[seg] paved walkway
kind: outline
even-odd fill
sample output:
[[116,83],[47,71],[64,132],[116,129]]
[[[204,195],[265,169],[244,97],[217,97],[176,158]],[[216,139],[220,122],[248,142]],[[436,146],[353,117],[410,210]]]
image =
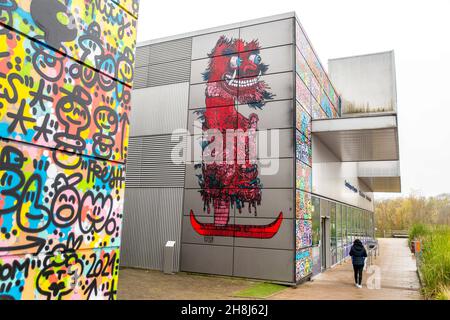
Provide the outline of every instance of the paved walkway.
[[243,290],[256,283],[245,279],[212,276],[192,274],[181,272],[174,275],[167,275],[159,271],[150,271],[126,268],[119,271],[118,300],[221,300],[236,299],[232,295],[236,292]]
[[[271,297],[273,299],[281,299],[304,300],[312,299],[321,300],[333,299],[342,300],[362,300],[421,299],[415,263],[407,246],[407,240],[401,239],[380,239],[380,255],[373,263],[379,267],[381,278],[381,290],[368,290],[366,280],[372,275],[364,273],[364,289],[357,289],[353,283],[353,273],[351,263],[347,262],[332,269],[316,277],[313,282],[308,282],[295,288],[289,288]],[[190,274],[181,272],[175,275],[166,275],[158,271],[149,271],[133,269],[120,269],[119,278],[118,298],[126,300],[137,299],[150,300],[157,299],[162,300],[179,299],[183,300],[222,299],[235,299],[234,294],[255,284],[256,282],[244,279]]]
[[352,262],[348,261],[318,276],[311,282],[306,283],[295,288],[290,288],[272,297],[272,299],[291,300],[328,300],[332,299],[339,300],[417,300],[421,299],[420,291],[420,285],[416,270],[416,265],[408,247],[408,241],[405,239],[379,239],[380,249],[380,256],[373,261],[374,269],[379,276],[380,289],[370,289],[367,287],[376,287],[377,285],[374,273],[370,274],[365,272],[363,278],[363,289],[359,289],[354,286],[353,273],[351,263]]

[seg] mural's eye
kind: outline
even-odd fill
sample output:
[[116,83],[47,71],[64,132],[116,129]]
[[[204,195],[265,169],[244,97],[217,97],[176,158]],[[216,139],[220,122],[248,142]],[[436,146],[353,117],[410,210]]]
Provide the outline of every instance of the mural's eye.
[[257,65],[261,63],[262,59],[260,55],[256,54],[253,54],[249,56],[249,60],[255,64]]
[[235,69],[241,66],[242,62],[242,59],[237,56],[233,56],[232,58],[231,56],[230,62],[230,66]]

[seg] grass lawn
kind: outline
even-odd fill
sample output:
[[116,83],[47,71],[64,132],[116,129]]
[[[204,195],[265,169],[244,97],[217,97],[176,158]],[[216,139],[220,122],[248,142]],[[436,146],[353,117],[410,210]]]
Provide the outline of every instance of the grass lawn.
[[268,283],[258,283],[246,289],[240,291],[233,294],[233,296],[241,298],[246,298],[265,299],[270,297],[271,296],[288,288],[287,286],[280,285]]

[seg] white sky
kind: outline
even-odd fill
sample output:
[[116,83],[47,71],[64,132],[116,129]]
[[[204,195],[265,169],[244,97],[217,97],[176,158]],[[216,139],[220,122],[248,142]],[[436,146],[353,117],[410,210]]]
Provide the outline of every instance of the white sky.
[[325,68],[329,59],[333,58],[391,50],[395,49],[396,59],[398,94],[398,106],[403,194],[407,195],[413,190],[427,196],[450,192],[450,0],[378,0],[374,1],[354,0],[246,0],[229,0],[225,1],[203,0],[184,1],[180,0],[141,0],[138,40],[141,41],[173,35],[292,11],[296,12]]

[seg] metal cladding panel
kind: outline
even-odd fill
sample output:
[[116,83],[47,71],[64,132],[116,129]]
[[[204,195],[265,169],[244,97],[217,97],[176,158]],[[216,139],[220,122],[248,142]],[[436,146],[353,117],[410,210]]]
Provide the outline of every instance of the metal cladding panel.
[[[293,182],[294,172],[293,159],[268,159],[259,161],[259,175],[263,188],[292,188],[294,183]],[[265,174],[261,171],[263,167],[267,168],[271,167],[275,169],[277,165],[279,169],[276,174]]]
[[[293,129],[270,129],[266,131],[258,131],[256,139],[257,149],[257,153],[258,159],[281,158],[294,158],[294,148]],[[274,131],[276,131],[276,135],[273,135]],[[261,146],[265,146],[264,148]]]
[[[213,209],[210,205],[211,213],[207,213],[207,206],[205,206],[200,193],[201,189],[186,189],[185,191],[183,215],[189,219],[190,211],[192,210],[196,217],[209,217],[213,216]],[[235,208],[230,208],[230,217],[235,217]]]
[[141,167],[141,187],[149,188],[156,187],[181,187],[184,185],[185,165],[173,163],[171,159],[171,153],[174,147],[178,143],[171,140],[172,136],[167,135],[163,136],[151,136],[143,137],[142,144]]
[[172,136],[166,135],[164,136],[148,136],[131,138],[132,142],[130,146],[130,152],[131,156],[127,163],[127,188],[144,188],[167,187],[183,187],[184,183],[185,168],[185,164],[176,164],[171,161],[171,153],[177,142],[171,140]]
[[[261,218],[275,219],[282,211],[284,219],[290,219],[294,218],[295,213],[294,206],[294,197],[292,189],[262,189],[262,199],[261,206],[257,207],[256,217]],[[245,206],[241,211],[247,216],[248,209]],[[239,216],[238,212],[236,215]]]
[[[191,70],[190,83],[193,84],[205,83],[207,81],[204,77],[203,73],[207,70],[211,60],[215,60],[223,58],[221,57],[216,57],[218,58],[213,58],[209,59],[209,58],[197,60],[193,60],[191,63]],[[213,81],[219,81],[224,79],[210,79]]]
[[[258,50],[258,54],[262,58],[261,62],[269,66],[266,75],[278,73],[289,72],[294,69],[293,62],[293,46],[290,45]],[[206,79],[203,74],[207,70],[210,63],[219,63],[220,60],[224,60],[227,64],[234,57],[238,56],[242,59],[245,59],[250,54],[246,53],[237,53],[234,55],[225,56],[195,60],[191,62],[191,84],[203,83],[208,81],[218,81],[225,80],[221,77],[218,77]],[[247,76],[238,72],[236,78],[239,79],[243,79]]]
[[143,149],[142,148],[142,138],[138,137],[130,137],[129,142],[129,147],[128,151],[129,153],[126,164],[126,188],[138,188],[141,184],[141,162]]
[[287,19],[283,20],[272,22],[241,28],[240,33],[240,37],[249,41],[256,39],[258,40],[260,45],[262,49],[269,47],[291,44],[294,42],[294,19]]
[[[202,84],[198,84],[192,85],[190,86],[189,105],[189,109],[196,109],[205,108],[205,94],[207,87],[206,83],[200,83]],[[231,105],[227,102],[225,101],[223,102],[219,102],[213,107],[226,106]]]
[[149,66],[149,75],[148,86],[151,87],[162,86],[177,83],[188,82],[190,79],[190,58],[185,60],[179,60],[165,63],[155,64]]
[[[263,188],[272,189],[276,188],[285,189],[294,187],[293,179],[294,175],[294,170],[293,159],[288,158],[286,159],[266,159],[258,161],[258,165],[259,177]],[[201,169],[195,169],[195,164],[191,163],[186,163],[186,171],[185,188],[190,189],[199,189],[199,182],[196,175],[201,173]]]
[[[293,129],[282,129],[274,128],[276,129],[259,130],[256,135],[256,141],[257,155],[258,159],[279,158],[294,158],[294,146]],[[202,132],[202,122],[198,119],[201,114],[197,113],[200,110],[189,110],[189,116],[188,129],[190,133],[197,132]],[[199,162],[202,158],[200,151],[195,152],[195,148],[199,149],[202,141],[208,137],[205,134],[205,138],[201,135],[191,136],[191,156],[189,160],[193,163],[194,159]],[[258,111],[254,112],[259,115]],[[220,111],[220,107],[216,109]]]
[[190,272],[195,272],[230,276],[233,275],[233,254],[234,248],[226,246],[203,245],[187,244],[182,244],[181,257],[181,271]]
[[242,277],[260,279],[270,279],[273,281],[287,282],[291,283],[294,282],[294,250],[283,250],[263,249],[251,248],[235,247],[234,252],[234,275]]
[[[282,100],[289,100],[293,99],[294,94],[293,81],[293,72],[284,72],[286,73],[271,74],[259,77],[261,81],[265,81],[270,88],[270,91],[274,93],[273,99],[266,101],[268,102]],[[207,87],[206,83],[197,84],[191,85],[190,92],[189,109],[197,109],[205,107],[205,94]],[[218,102],[214,107],[220,106],[224,106],[229,105],[224,99],[224,102]],[[248,102],[257,102],[250,99]],[[242,93],[243,89],[238,90]]]
[[131,116],[131,136],[159,135],[164,134],[171,134],[175,129],[186,128],[187,116],[187,110],[189,91],[189,83],[179,83],[165,86],[135,90],[132,93],[133,109]]
[[134,84],[133,89],[135,90],[145,88],[149,86],[148,84],[149,74],[149,67],[147,66],[143,66],[139,67],[136,67],[135,72]]
[[[272,219],[272,221],[278,217],[280,213],[283,213],[283,219],[293,219],[295,214],[294,209],[293,189],[263,189],[261,193],[262,197],[262,204],[256,208],[256,214],[254,210],[250,213],[247,206],[245,206],[241,209],[241,213],[235,208],[230,208],[230,217],[251,218],[255,217],[265,219]],[[211,204],[210,208],[212,213],[207,213],[207,207],[205,207],[200,193],[201,189],[185,189],[185,197],[183,215],[188,216],[191,210],[194,212],[195,216],[202,217],[209,217],[214,215],[214,210]]]
[[122,246],[122,252],[121,265],[123,266],[144,268],[149,269],[162,270],[163,266],[163,253],[164,247],[167,241],[176,241],[175,252],[175,270],[179,270],[179,259],[181,239],[181,211],[183,199],[183,188],[153,188],[151,189],[127,189],[126,193],[127,199],[125,203],[125,216]]
[[206,110],[207,109],[203,108],[201,109],[197,109],[189,110],[188,113],[188,124],[187,129],[191,135],[202,136],[203,136],[203,115]]
[[397,112],[397,92],[395,62],[394,51],[380,53],[329,60],[329,71],[330,77],[338,89],[342,96],[342,108],[344,113],[349,114],[359,114],[379,112]]
[[[188,215],[183,217],[182,242],[184,244],[214,245],[227,246],[233,246],[234,240],[232,237],[222,237],[218,236],[212,237],[205,237],[198,234],[193,228],[191,224]],[[214,222],[214,217],[211,215],[207,217],[198,217],[197,215],[197,220],[202,223],[207,223],[209,224]],[[234,224],[235,220],[234,218],[230,218],[228,223]]]
[[191,59],[192,43],[192,39],[190,38],[183,39],[166,42],[155,44],[150,46],[150,64],[152,65],[170,62],[173,61]]
[[257,114],[259,119],[258,124],[258,130],[292,128],[293,126],[294,109],[292,100],[286,100],[282,101],[278,101],[268,102],[262,109],[258,110],[251,108],[247,105],[242,105],[238,107],[238,112],[247,118],[253,113]]
[[[192,41],[192,60],[199,59],[208,58],[208,57],[212,50],[216,45],[220,37],[224,36],[228,39],[235,39],[239,38],[239,29],[234,29],[215,33],[198,36],[194,37]],[[231,51],[228,53],[235,53],[235,51]]]
[[150,47],[148,44],[147,46],[143,46],[139,47],[136,48],[136,56],[135,67],[137,68],[145,66],[148,66],[150,63]]
[[[292,240],[294,237],[294,232],[295,220],[289,219],[283,219],[279,230],[275,236],[269,239],[247,238],[234,238],[234,245],[237,247],[259,248],[272,249],[283,249],[292,250],[295,248]],[[239,214],[237,214],[235,220],[236,224],[241,225],[252,225],[256,226],[267,225],[273,222],[275,219],[249,218],[239,217]]]
[[[292,99],[294,94],[293,81],[293,72],[287,72],[285,73],[273,74],[269,75],[261,76],[260,80],[266,82],[270,88],[270,92],[274,93],[273,99],[267,101],[287,100]],[[239,91],[241,94],[244,89],[239,88]],[[255,99],[255,101],[249,100],[249,102],[257,102]]]

